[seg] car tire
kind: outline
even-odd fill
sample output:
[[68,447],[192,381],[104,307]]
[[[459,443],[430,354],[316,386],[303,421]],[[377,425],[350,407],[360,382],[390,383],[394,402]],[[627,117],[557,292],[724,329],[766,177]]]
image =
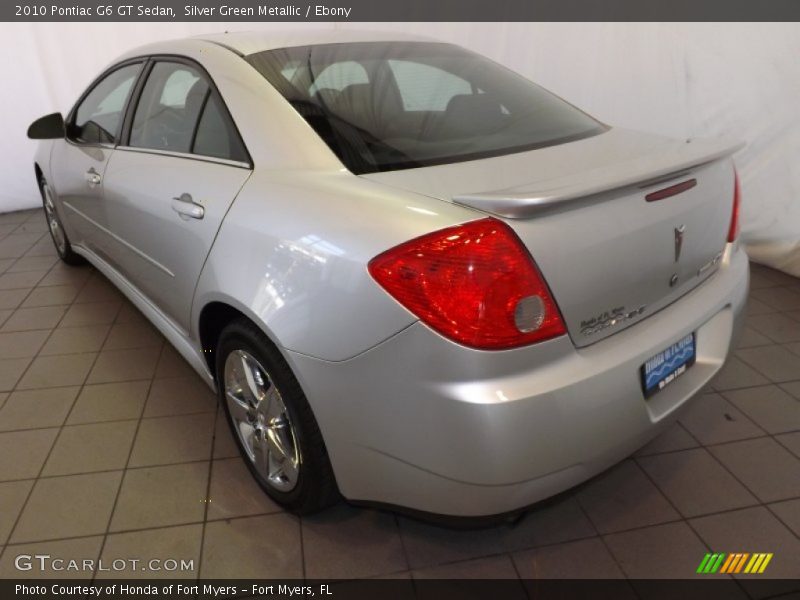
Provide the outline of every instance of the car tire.
[[295,514],[302,515],[313,513],[333,504],[339,499],[338,489],[324,442],[316,420],[299,383],[286,362],[264,333],[247,319],[231,322],[221,333],[216,351],[216,372],[220,398],[232,433],[243,459],[256,481],[274,501]]
[[59,257],[65,263],[72,266],[76,266],[86,264],[86,260],[81,256],[77,254],[73,251],[67,234],[63,227],[62,222],[57,210],[54,193],[45,179],[42,177],[39,182],[39,186],[49,233]]

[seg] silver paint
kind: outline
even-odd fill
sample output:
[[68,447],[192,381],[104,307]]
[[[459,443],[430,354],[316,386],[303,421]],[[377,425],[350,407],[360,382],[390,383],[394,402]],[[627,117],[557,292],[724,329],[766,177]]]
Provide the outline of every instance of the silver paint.
[[[427,511],[459,515],[485,515],[519,508],[575,485],[629,455],[675,420],[683,406],[718,372],[732,348],[741,325],[748,284],[747,257],[737,244],[725,244],[733,191],[732,146],[697,141],[690,144],[619,129],[577,142],[508,156],[357,177],[350,173],[308,125],[252,67],[220,42],[244,53],[315,42],[397,39],[394,34],[327,32],[317,35],[230,34],[151,44],[122,57],[173,54],[196,60],[206,68],[234,118],[254,166],[135,149],[77,145],[61,140],[40,143],[35,158],[61,208],[62,224],[73,245],[132,300],[211,386],[215,385],[199,336],[200,313],[212,302],[224,302],[250,318],[269,337],[294,371],[321,428],[340,490],[346,498],[392,503]],[[495,352],[471,350],[445,339],[418,321],[371,279],[365,266],[371,258],[397,244],[438,229],[482,217],[489,213],[506,219],[530,251],[563,313],[569,335],[518,349]],[[697,333],[697,363],[680,378],[648,401],[643,398],[638,369],[647,359],[692,331]],[[699,185],[677,197],[647,205],[641,184],[687,167]],[[647,311],[593,334],[581,332],[581,322],[604,307],[647,306]],[[673,228],[676,222],[708,233],[685,239],[678,271],[682,283],[670,289],[665,283],[675,267]],[[187,193],[203,210],[202,218],[181,218],[171,201]],[[559,200],[540,212],[535,206],[555,188]],[[84,178],[91,168],[102,178],[98,184]],[[635,177],[618,165],[635,165]]]

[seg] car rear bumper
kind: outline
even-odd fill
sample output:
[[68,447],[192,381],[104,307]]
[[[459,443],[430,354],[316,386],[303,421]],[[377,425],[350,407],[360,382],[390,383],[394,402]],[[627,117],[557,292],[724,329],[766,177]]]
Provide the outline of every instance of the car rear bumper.
[[[460,516],[485,516],[517,510],[576,485],[631,454],[673,422],[682,406],[708,383],[724,363],[738,336],[747,295],[749,272],[745,252],[729,247],[717,272],[696,289],[644,321],[588,347],[576,349],[567,336],[525,348],[496,352],[475,351],[447,341],[418,322],[363,354],[343,362],[328,362],[288,352],[288,357],[305,390],[323,432],[341,492],[349,499],[398,505],[423,512]],[[691,332],[696,333],[697,363],[662,391],[645,401],[640,380],[640,366],[650,357]]]

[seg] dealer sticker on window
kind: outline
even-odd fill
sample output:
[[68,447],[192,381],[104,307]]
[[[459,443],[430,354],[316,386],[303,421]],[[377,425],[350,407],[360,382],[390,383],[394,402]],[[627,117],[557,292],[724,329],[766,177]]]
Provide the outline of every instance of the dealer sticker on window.
[[642,367],[642,377],[645,397],[648,398],[668,385],[681,375],[694,364],[696,355],[694,334],[690,334],[649,359]]

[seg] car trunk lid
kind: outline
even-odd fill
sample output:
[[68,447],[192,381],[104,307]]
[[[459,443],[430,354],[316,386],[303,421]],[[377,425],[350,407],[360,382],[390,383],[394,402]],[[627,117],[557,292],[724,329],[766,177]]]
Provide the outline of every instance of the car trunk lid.
[[733,198],[734,176],[729,157],[740,145],[714,140],[684,142],[617,129],[591,138],[544,149],[475,161],[366,175],[369,179],[461,205],[503,218],[512,226],[533,256],[550,287],[576,347],[585,346],[616,333],[658,311],[701,283],[715,271],[726,243]]

